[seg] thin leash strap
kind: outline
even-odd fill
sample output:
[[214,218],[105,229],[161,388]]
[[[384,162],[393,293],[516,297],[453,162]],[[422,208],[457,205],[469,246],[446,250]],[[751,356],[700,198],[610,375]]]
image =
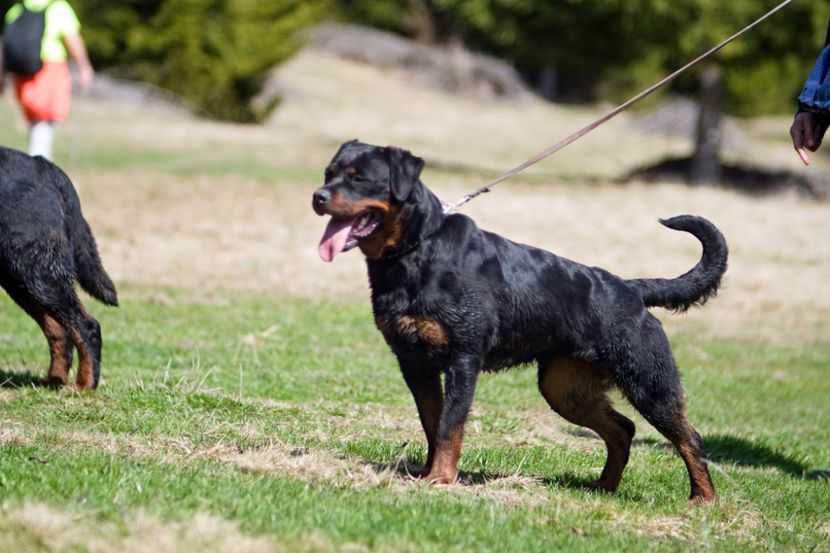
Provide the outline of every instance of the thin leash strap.
[[449,214],[483,193],[487,193],[495,186],[562,149],[606,122],[665,85],[669,83],[686,71],[724,47],[761,23],[791,3],[794,0],[786,0],[744,28],[661,80],[625,102],[606,114],[527,160],[486,185],[464,196],[457,203],[445,205],[444,213]]

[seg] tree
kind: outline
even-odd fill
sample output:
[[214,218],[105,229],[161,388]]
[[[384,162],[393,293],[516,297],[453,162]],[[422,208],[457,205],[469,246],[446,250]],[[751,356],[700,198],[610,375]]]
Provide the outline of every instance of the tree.
[[298,31],[321,19],[328,0],[130,0],[114,3],[103,0],[74,0],[82,19],[91,57],[98,66],[115,68],[122,75],[148,82],[173,91],[213,117],[241,122],[254,122],[263,118],[273,106],[257,112],[251,105],[251,100],[259,93],[267,71],[293,54],[300,44]]
[[[571,90],[584,99],[599,96],[620,99],[656,81],[778,4],[780,0],[584,0],[434,0],[434,4],[466,27],[466,42],[504,56],[531,77],[536,77],[553,67],[560,76],[556,97],[568,96]],[[828,10],[819,3],[803,2],[793,4],[718,54],[714,59],[722,69],[724,84],[724,106],[730,113],[745,115],[778,111],[791,106],[810,64],[815,58],[822,43]],[[675,91],[690,93],[696,89],[697,77],[691,73],[672,86]]]
[[[597,96],[620,101],[660,79],[779,4],[780,0],[563,0],[552,2],[527,0],[434,0],[434,4],[466,27],[466,39],[513,61],[525,74],[537,79],[544,96],[559,99],[588,99]],[[792,4],[709,60],[707,65],[687,73],[670,86],[673,91],[700,97],[701,106],[689,179],[695,182],[720,180],[720,109],[739,115],[754,115],[792,109],[801,84],[822,43],[827,14],[822,4],[805,2]]]

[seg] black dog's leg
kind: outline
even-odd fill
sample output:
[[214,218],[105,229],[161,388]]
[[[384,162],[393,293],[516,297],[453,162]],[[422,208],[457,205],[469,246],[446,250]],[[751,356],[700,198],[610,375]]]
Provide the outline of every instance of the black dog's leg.
[[428,452],[426,463],[422,471],[416,474],[417,477],[422,477],[430,473],[434,462],[437,436],[443,407],[443,395],[440,378],[440,372],[422,367],[414,368],[402,368],[402,373],[415,401],[418,411],[420,420],[427,440]]
[[18,281],[13,283],[4,283],[10,296],[40,327],[48,343],[51,357],[49,370],[46,378],[42,381],[44,385],[56,387],[65,385],[68,379],[68,375],[71,368],[73,355],[73,343],[63,326],[55,319],[49,315],[46,311]]
[[[54,337],[55,348],[62,352],[64,360],[72,358],[66,352],[67,335],[79,353],[79,360],[74,388],[80,390],[96,389],[100,373],[101,338],[99,323],[87,313],[74,289],[74,276],[65,272],[56,271],[33,260],[29,266],[34,268],[21,288],[21,293],[31,298],[31,303],[44,312],[44,324],[48,325],[50,334]],[[63,376],[59,366],[56,370],[56,376]],[[56,329],[61,326],[65,331],[64,336]]]
[[50,346],[51,360],[50,367],[47,376],[42,383],[47,386],[56,387],[62,386],[67,383],[73,360],[74,345],[70,335],[59,322],[44,312],[43,315],[43,323],[41,326]]
[[707,467],[707,456],[703,449],[700,435],[687,420],[683,395],[673,397],[665,396],[662,400],[644,399],[631,402],[643,416],[650,423],[674,445],[686,465],[690,480],[691,491],[690,500],[695,503],[704,503],[716,500],[716,492]]
[[607,449],[607,459],[600,478],[586,485],[590,487],[613,492],[618,486],[629,457],[630,448],[635,429],[634,423],[613,409],[606,395],[607,391],[613,384],[604,368],[569,358],[555,358],[539,364],[539,389],[553,410],[571,422],[594,430],[605,442]]
[[473,356],[457,359],[445,373],[445,395],[435,443],[435,450],[430,471],[423,477],[431,483],[448,484],[456,482],[458,475],[457,463],[460,457],[464,428],[472,403],[477,383],[479,366]]
[[677,368],[666,336],[657,322],[647,321],[643,328],[641,345],[644,349],[636,353],[633,347],[619,355],[618,364],[609,368],[614,373],[617,384],[632,404],[643,416],[652,425],[674,445],[684,462],[689,475],[691,488],[690,500],[697,504],[716,500],[716,492],[707,467],[707,459],[700,436],[687,419],[685,408],[685,395]]
[[79,360],[76,381],[73,387],[78,390],[93,390],[97,388],[100,377],[100,366],[102,343],[99,322],[86,312],[79,301],[76,308],[71,314],[68,322],[69,334],[79,352]]

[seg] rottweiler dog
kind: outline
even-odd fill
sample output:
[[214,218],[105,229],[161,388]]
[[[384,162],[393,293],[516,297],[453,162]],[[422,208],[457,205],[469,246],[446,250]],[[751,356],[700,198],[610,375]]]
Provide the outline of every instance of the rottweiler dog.
[[691,233],[703,244],[702,258],[690,271],[675,279],[622,279],[602,269],[586,266],[480,229],[467,215],[445,214],[437,197],[419,180],[424,161],[405,150],[350,141],[342,145],[325,172],[325,185],[313,192],[312,207],[318,215],[331,215],[318,249],[324,262],[357,246],[366,257],[375,323],[397,358],[405,380],[414,398],[428,445],[426,464],[419,476],[433,483],[455,483],[462,438],[479,374],[533,362],[538,366],[538,388],[553,410],[571,422],[594,430],[607,445],[607,459],[600,477],[587,486],[611,492],[618,488],[628,457],[636,425],[614,409],[606,393],[615,386],[647,420],[673,444],[688,468],[693,503],[713,501],[716,496],[699,434],[686,419],[684,390],[669,344],[660,322],[647,309],[658,305],[680,311],[704,302],[716,293],[727,264],[727,243],[714,225],[700,217],[681,215],[661,222],[665,227]]
[[74,287],[76,281],[91,295],[105,304],[114,306],[118,304],[116,288],[102,265],[93,235],[82,214],[78,196],[68,176],[51,162],[39,156],[33,157],[15,150],[0,147],[0,284],[14,301],[39,324],[48,342],[51,355],[51,364],[43,384],[56,387],[66,385],[73,358],[73,347],[78,349],[79,360],[74,388],[81,390],[95,389],[99,382],[102,341],[99,323],[84,308]]

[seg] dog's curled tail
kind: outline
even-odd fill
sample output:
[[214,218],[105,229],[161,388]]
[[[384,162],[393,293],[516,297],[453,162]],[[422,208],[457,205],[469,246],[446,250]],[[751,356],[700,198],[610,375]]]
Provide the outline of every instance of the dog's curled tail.
[[713,224],[704,218],[690,215],[681,215],[665,220],[660,219],[660,223],[669,228],[690,233],[700,240],[703,250],[701,259],[690,271],[674,279],[632,279],[627,282],[639,291],[647,307],[660,306],[677,311],[682,312],[696,305],[702,305],[710,298],[715,295],[721,283],[721,279],[727,268],[728,248],[723,235]]

